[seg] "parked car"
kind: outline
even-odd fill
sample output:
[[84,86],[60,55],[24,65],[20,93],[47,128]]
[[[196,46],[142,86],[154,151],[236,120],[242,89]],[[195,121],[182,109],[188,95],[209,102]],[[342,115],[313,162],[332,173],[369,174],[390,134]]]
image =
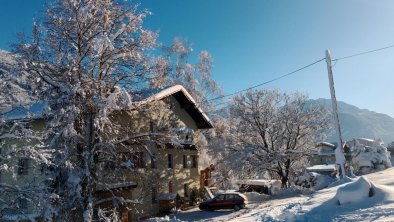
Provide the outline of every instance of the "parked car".
[[245,207],[247,199],[244,195],[237,193],[223,193],[217,195],[213,198],[209,200],[203,202],[199,204],[199,208],[202,210],[206,210],[210,211],[218,209],[229,209],[240,210],[240,209]]

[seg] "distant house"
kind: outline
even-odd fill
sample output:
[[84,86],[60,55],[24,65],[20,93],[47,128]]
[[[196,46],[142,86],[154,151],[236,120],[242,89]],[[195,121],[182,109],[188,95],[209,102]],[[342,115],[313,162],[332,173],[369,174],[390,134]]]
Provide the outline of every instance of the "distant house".
[[316,152],[312,154],[309,160],[311,166],[307,168],[308,173],[309,172],[314,172],[322,174],[330,175],[336,171],[335,164],[335,153],[336,145],[332,143],[325,142],[321,142],[317,144],[316,145]]
[[[95,185],[95,208],[105,209],[115,204],[114,197],[134,200],[123,206],[118,206],[120,216],[126,221],[134,221],[146,217],[158,214],[162,207],[167,207],[172,202],[181,200],[189,201],[191,197],[191,190],[201,188],[201,178],[199,174],[199,154],[196,143],[196,131],[204,129],[209,129],[213,126],[206,114],[199,108],[192,97],[183,86],[178,85],[162,90],[152,90],[148,92],[141,93],[139,99],[141,105],[161,104],[160,109],[154,109],[147,113],[131,116],[120,110],[116,115],[117,120],[124,126],[133,129],[119,133],[125,135],[131,132],[144,134],[149,145],[143,147],[131,139],[125,140],[119,147],[119,155],[125,163],[129,163],[139,174],[132,173],[126,169],[117,171],[126,179],[119,180],[103,177],[101,182]],[[33,177],[38,175],[44,181],[46,176],[40,173],[40,167],[34,163],[26,156],[15,156],[13,160],[18,162],[15,172],[1,174],[0,183],[14,185],[28,183]],[[177,143],[157,144],[153,138],[159,132],[162,125],[171,125],[178,136]],[[34,216],[36,206],[22,199],[18,209],[7,214],[20,214]],[[46,121],[38,115],[34,119],[30,119],[21,113],[20,117],[25,118],[35,130],[43,130]],[[97,163],[102,172],[113,170],[108,162],[102,161]],[[3,141],[3,145],[8,144],[23,145],[24,141]],[[121,148],[127,146],[132,147],[133,152],[131,153]],[[8,193],[1,193],[0,198],[7,200]],[[98,156],[99,160],[106,157]],[[12,178],[16,172],[16,179]]]
[[312,154],[312,155],[310,158],[310,164],[313,165],[317,165],[334,164],[335,162],[335,154],[334,152],[336,148],[336,145],[331,143],[326,142],[322,142],[317,144],[316,145],[316,152]]

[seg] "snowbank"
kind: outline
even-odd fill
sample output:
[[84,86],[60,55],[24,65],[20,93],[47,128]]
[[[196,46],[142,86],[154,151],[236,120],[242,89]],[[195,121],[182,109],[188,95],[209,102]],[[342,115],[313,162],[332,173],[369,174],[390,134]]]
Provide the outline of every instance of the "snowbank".
[[265,194],[261,194],[256,192],[246,192],[242,194],[247,198],[248,203],[260,203],[264,201],[269,199],[269,196]]
[[159,217],[151,218],[143,221],[146,222],[180,222],[182,221],[176,218],[177,217],[171,218],[169,216],[165,216],[163,217]]
[[362,176],[355,181],[347,184],[339,188],[338,189],[334,198],[335,199],[337,200],[339,205],[350,204],[365,201],[367,201],[366,198],[371,197],[374,193],[374,188],[371,182],[366,178]]
[[[394,184],[394,169],[390,169],[360,177],[356,179],[346,178],[335,183],[336,186],[330,186],[331,188],[324,189],[317,192],[306,202],[300,206],[295,214],[297,221],[373,221],[394,221],[394,189],[391,184]],[[371,187],[374,192],[369,192]]]
[[345,176],[344,178],[340,179],[339,179],[336,181],[328,185],[330,186],[328,186],[329,188],[334,187],[348,183],[353,182],[353,179],[349,177]]
[[[169,219],[175,217],[173,221],[202,221],[221,221],[238,222],[261,221],[279,222],[288,221],[324,222],[327,221],[394,221],[394,168],[390,168],[386,170],[366,175],[362,178],[350,179],[352,178],[346,178],[334,183],[331,187],[314,192],[311,196],[298,195],[276,196],[272,196],[267,200],[257,204],[251,204],[248,209],[234,212],[223,210],[211,212],[201,211],[197,208],[192,210],[179,212],[175,215],[169,217],[157,218],[146,220],[151,222],[172,221]],[[374,195],[369,197],[368,183],[374,188]],[[260,196],[255,194],[251,194],[251,200]],[[357,200],[353,196],[360,196],[360,193],[363,197]],[[344,203],[338,206],[338,198]],[[283,191],[290,192],[292,188]]]

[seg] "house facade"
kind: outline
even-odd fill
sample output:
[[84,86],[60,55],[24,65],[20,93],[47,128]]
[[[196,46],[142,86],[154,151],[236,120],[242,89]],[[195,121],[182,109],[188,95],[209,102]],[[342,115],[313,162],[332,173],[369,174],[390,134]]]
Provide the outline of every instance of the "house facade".
[[[144,148],[136,148],[133,150],[138,150],[132,158],[134,163],[139,168],[138,171],[145,176],[139,177],[134,174],[130,175],[130,180],[135,182],[136,186],[130,189],[129,199],[140,200],[132,204],[132,210],[128,211],[128,220],[137,220],[161,213],[166,213],[171,208],[182,203],[189,203],[193,198],[193,191],[200,189],[199,158],[197,134],[198,130],[211,129],[212,125],[208,118],[201,109],[199,109],[191,96],[183,87],[178,85],[156,92],[146,95],[143,99],[145,105],[153,106],[160,110],[153,111],[149,117],[149,121],[145,121],[139,132],[148,132],[153,136],[160,133],[167,127],[163,127],[170,122],[173,130],[177,136],[176,142],[172,143],[165,142],[160,144],[153,142]],[[125,145],[129,146],[133,146],[133,141],[125,141]],[[126,124],[128,121],[121,121]],[[126,214],[125,210],[122,214]]]
[[[141,134],[146,141],[143,145],[137,143],[132,139],[126,139],[119,146],[118,156],[125,164],[125,168],[114,171],[110,164],[105,161],[98,162],[99,168],[103,173],[95,187],[95,201],[94,206],[95,210],[109,208],[115,204],[123,221],[134,221],[164,212],[181,202],[187,203],[193,199],[193,191],[200,188],[199,157],[197,134],[199,130],[209,129],[213,127],[205,113],[198,107],[193,99],[184,87],[178,85],[162,90],[158,90],[142,95],[140,99],[140,105],[153,107],[146,113],[136,113],[132,116],[119,112],[115,117],[127,130],[119,133],[123,136]],[[23,185],[34,179],[46,180],[45,176],[41,171],[40,166],[29,160],[29,157],[21,155],[12,157],[13,161],[17,163],[15,169],[1,174],[0,182],[11,185]],[[15,211],[6,212],[13,219],[12,214],[23,214],[34,218],[37,207],[25,200],[18,200]],[[46,121],[38,118],[30,121],[30,125],[36,130],[43,130]],[[162,142],[158,139],[163,132],[170,130],[176,138],[168,138]],[[13,143],[13,147],[22,145],[20,141],[3,141],[3,147],[9,147]],[[119,181],[115,178],[106,177],[104,172],[121,175],[123,179]],[[113,200],[118,199],[129,200],[125,203],[119,204]]]
[[331,164],[335,164],[335,153],[336,145],[331,143],[325,142],[321,142],[317,144],[316,143],[315,149],[316,147],[316,152],[311,156],[310,160],[310,164],[313,165],[320,165]]

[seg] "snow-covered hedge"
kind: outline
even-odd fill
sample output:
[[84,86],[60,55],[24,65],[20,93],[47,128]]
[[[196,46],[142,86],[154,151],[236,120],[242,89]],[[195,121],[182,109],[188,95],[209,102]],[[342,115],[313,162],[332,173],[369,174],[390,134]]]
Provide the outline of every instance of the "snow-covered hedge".
[[352,155],[352,163],[356,172],[363,174],[368,173],[375,170],[382,170],[391,167],[391,160],[390,153],[380,140],[359,139],[355,139],[350,143],[350,147]]
[[326,187],[333,182],[334,182],[334,178],[330,177],[330,176],[317,173],[313,172],[308,172],[303,175],[296,178],[294,182],[295,185],[305,188],[311,188],[314,190],[318,190],[322,189]]

